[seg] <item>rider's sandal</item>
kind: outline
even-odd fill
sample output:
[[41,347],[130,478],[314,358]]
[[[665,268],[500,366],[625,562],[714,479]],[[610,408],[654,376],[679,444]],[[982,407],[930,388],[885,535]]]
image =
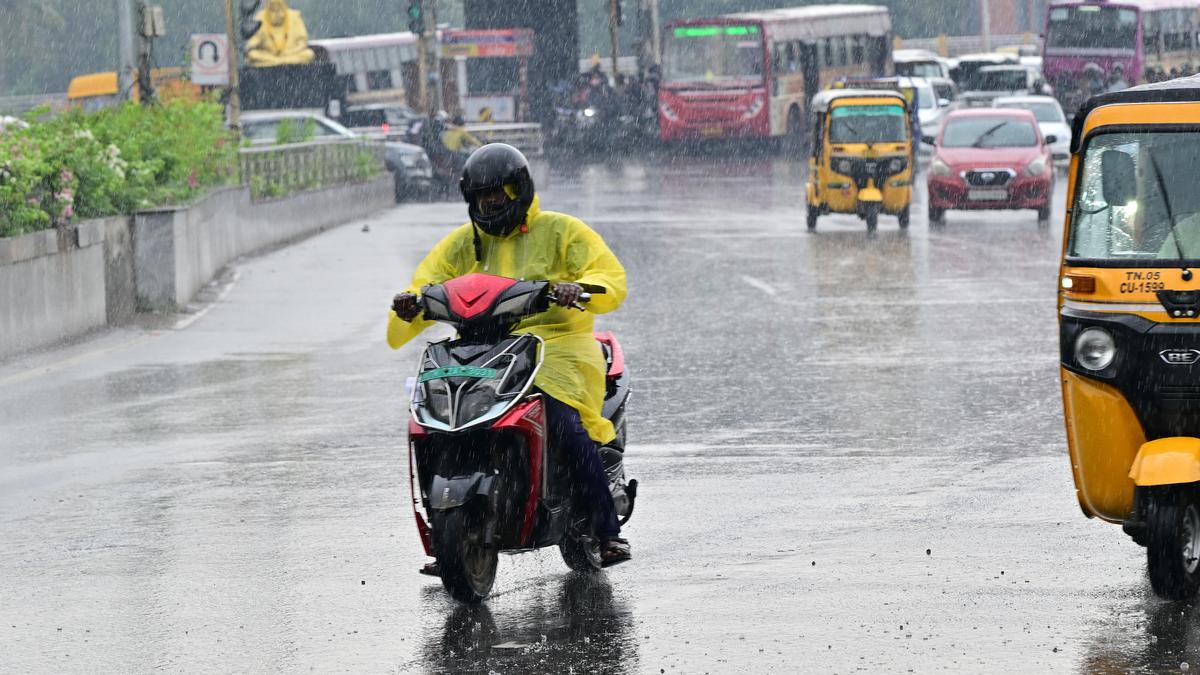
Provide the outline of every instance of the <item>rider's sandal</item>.
[[440,577],[440,569],[436,560],[435,561],[427,563],[418,570],[420,574],[435,577]]
[[601,546],[601,567],[608,567],[628,561],[632,558],[630,546],[626,539],[615,537],[602,541]]

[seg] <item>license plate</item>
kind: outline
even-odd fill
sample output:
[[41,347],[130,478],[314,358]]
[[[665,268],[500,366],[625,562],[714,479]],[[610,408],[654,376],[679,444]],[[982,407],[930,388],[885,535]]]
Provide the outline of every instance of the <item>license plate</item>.
[[985,189],[983,190],[969,190],[967,196],[969,200],[980,201],[996,201],[1008,199],[1008,191],[1004,189]]
[[723,129],[719,126],[707,126],[701,128],[700,131],[701,135],[706,137],[721,136]]

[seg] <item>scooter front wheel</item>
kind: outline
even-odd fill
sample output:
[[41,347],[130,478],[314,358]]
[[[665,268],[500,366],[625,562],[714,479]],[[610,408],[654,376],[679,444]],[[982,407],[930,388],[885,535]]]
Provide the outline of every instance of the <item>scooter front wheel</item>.
[[1148,573],[1154,593],[1163,599],[1181,601],[1193,598],[1200,587],[1200,493],[1194,485],[1156,488],[1147,493],[1146,512]]
[[587,522],[583,521],[566,534],[559,543],[560,552],[564,561],[570,569],[577,572],[592,573],[600,571],[602,562],[598,540],[589,534],[578,534],[587,527]]
[[488,596],[493,584],[498,563],[498,551],[484,543],[486,520],[477,510],[462,507],[446,511],[434,512],[431,517],[435,552],[443,584],[448,593],[458,601],[472,604],[480,602]]

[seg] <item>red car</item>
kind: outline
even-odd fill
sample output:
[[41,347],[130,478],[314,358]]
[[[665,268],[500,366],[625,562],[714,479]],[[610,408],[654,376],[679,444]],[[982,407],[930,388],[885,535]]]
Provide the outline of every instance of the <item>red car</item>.
[[946,116],[938,138],[924,140],[935,145],[928,175],[928,214],[930,223],[941,223],[947,209],[1035,209],[1040,221],[1049,220],[1053,190],[1053,166],[1050,146],[1057,138],[1042,136],[1033,112],[1021,109],[965,109],[952,112]]

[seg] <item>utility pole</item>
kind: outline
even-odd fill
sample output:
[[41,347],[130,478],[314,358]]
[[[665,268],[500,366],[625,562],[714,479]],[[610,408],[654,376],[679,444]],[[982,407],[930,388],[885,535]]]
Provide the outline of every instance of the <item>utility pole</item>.
[[659,50],[660,34],[658,8],[658,0],[638,0],[638,22],[639,44],[638,54],[639,66],[639,73],[644,77],[652,66],[659,65]]
[[229,95],[228,99],[229,107],[230,126],[240,137],[240,114],[241,110],[239,89],[238,66],[238,58],[240,51],[240,43],[238,39],[238,30],[235,25],[234,0],[225,0],[226,26],[227,33],[229,80],[228,89]]
[[429,94],[430,55],[428,41],[429,27],[428,23],[427,0],[409,0],[408,12],[410,32],[416,35],[417,39],[418,73],[417,77],[418,95],[418,108],[431,116],[435,112],[432,108],[433,103]]
[[428,18],[427,31],[427,39],[430,50],[429,54],[430,72],[428,78],[432,86],[432,106],[435,113],[444,109],[443,92],[443,85],[441,77],[440,54],[440,44],[437,31],[437,5],[436,0],[427,0],[429,9],[426,13]]
[[621,0],[609,0],[609,27],[612,68],[612,75],[615,82],[618,73],[619,45],[619,27],[621,22],[621,18],[620,14],[621,10],[620,4]]
[[154,16],[154,8],[148,6],[144,0],[138,0],[136,9],[137,23],[137,64],[139,99],[144,106],[150,104],[154,98],[154,89],[151,71],[152,49],[153,39],[158,36],[158,31]]
[[982,23],[982,51],[987,52],[991,52],[991,35],[990,12],[990,0],[980,0],[980,4]]
[[118,53],[118,98],[125,101],[133,99],[134,83],[134,74],[136,70],[137,58],[137,48],[135,42],[134,18],[132,0],[116,0],[119,48]]

